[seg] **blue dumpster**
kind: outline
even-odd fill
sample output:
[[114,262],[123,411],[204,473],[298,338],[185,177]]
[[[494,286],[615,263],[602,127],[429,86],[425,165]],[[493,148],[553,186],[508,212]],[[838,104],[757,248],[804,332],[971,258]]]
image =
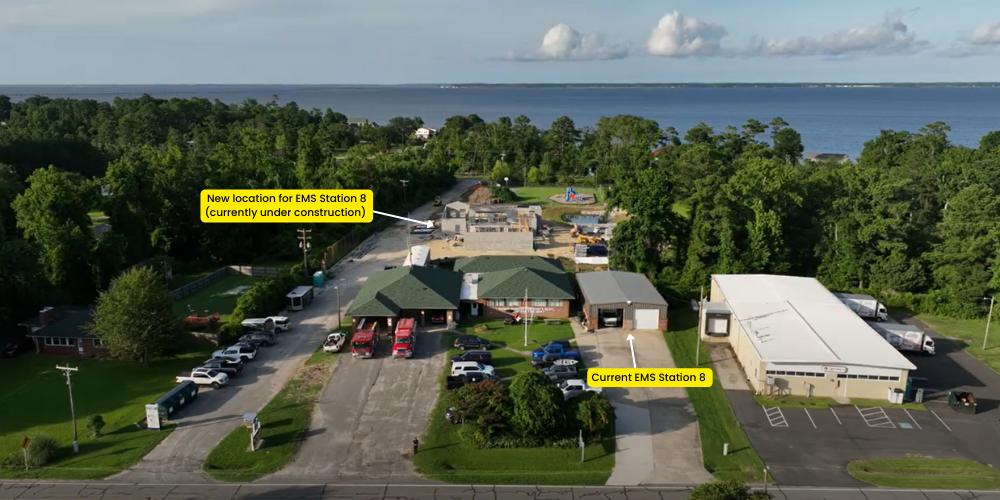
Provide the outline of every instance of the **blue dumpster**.
[[313,276],[313,286],[319,288],[324,287],[324,276],[321,271],[317,271]]

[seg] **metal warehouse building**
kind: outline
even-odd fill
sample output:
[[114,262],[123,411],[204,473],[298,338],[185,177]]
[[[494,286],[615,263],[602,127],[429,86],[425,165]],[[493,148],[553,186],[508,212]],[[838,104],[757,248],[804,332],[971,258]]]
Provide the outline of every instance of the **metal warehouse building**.
[[667,330],[668,304],[643,274],[614,271],[580,273],[575,275],[584,299],[583,310],[588,330],[609,326],[622,327],[628,330],[646,329],[655,330]]
[[753,390],[763,394],[784,394],[827,397],[885,399],[901,403],[910,372],[915,366],[885,341],[865,322],[814,278],[766,275],[712,275],[710,303],[701,308],[700,328],[705,342],[729,342]]

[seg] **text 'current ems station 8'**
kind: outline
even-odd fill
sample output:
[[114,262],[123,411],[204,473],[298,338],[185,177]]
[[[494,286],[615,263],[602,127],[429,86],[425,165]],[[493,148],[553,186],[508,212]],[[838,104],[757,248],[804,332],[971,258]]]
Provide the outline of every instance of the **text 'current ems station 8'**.
[[663,369],[617,368],[594,368],[587,370],[587,384],[594,387],[710,387],[713,383],[713,371],[708,368]]
[[294,190],[286,189],[264,190],[232,189],[205,189],[200,194],[200,221],[207,223],[370,223],[374,219],[372,190]]

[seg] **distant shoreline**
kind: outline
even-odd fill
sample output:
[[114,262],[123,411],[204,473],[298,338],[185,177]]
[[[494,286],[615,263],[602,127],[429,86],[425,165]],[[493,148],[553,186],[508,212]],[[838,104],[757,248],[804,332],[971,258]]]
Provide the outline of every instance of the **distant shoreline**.
[[748,83],[732,82],[728,83],[534,83],[469,83],[451,84],[447,83],[425,84],[219,84],[215,83],[195,84],[0,84],[0,89],[24,89],[28,88],[69,89],[95,88],[116,89],[131,87],[187,88],[196,87],[204,88],[257,89],[326,89],[346,91],[353,90],[403,88],[438,89],[693,89],[770,88],[1000,88],[1000,82],[894,82],[872,83],[832,82],[792,83]]

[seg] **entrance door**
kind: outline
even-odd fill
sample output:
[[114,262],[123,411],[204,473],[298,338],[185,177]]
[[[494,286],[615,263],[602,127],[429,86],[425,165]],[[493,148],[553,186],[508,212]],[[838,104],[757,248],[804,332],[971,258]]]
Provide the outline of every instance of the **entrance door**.
[[659,310],[644,310],[638,309],[634,311],[634,329],[648,329],[653,330],[658,329]]
[[479,303],[473,302],[471,305],[470,312],[471,317],[475,317],[479,315]]

